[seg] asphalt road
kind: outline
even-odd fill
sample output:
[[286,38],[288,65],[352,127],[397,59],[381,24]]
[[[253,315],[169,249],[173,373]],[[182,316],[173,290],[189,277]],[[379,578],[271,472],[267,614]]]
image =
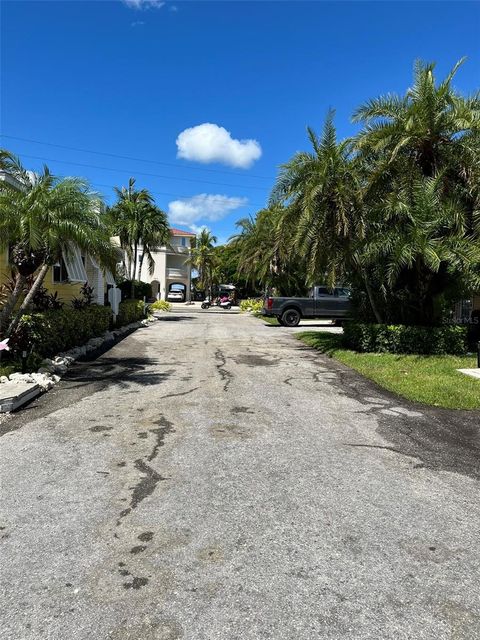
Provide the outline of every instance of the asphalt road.
[[402,402],[361,379],[357,374],[301,345],[286,328],[268,326],[249,316],[184,308],[133,334],[92,364],[76,365],[54,390],[0,426],[0,537],[1,577],[0,634],[3,640],[185,640],[434,639],[480,639],[480,446],[478,413],[436,411]]

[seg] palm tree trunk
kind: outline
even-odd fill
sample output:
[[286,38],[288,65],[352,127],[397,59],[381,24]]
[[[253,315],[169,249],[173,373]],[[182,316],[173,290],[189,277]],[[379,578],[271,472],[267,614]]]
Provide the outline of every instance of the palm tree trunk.
[[365,286],[371,307],[376,319],[377,324],[383,324],[383,319],[380,313],[376,304],[372,289],[367,277],[364,272],[363,275]]
[[24,288],[26,281],[26,277],[18,273],[16,277],[15,286],[7,301],[2,309],[0,313],[0,335],[1,337],[3,328],[8,322],[14,308],[17,303]]
[[35,280],[33,285],[27,294],[10,324],[7,331],[7,336],[10,336],[17,326],[22,316],[28,308],[37,292],[43,284],[46,275],[50,267],[49,265],[43,264]]
[[138,248],[138,244],[136,241],[134,245],[133,267],[132,271],[131,290],[131,298],[134,299],[135,295],[135,284],[134,284],[136,272],[137,262]]
[[143,250],[139,258],[138,276],[138,280],[141,281],[141,273],[144,259],[145,253],[145,248],[143,248]]

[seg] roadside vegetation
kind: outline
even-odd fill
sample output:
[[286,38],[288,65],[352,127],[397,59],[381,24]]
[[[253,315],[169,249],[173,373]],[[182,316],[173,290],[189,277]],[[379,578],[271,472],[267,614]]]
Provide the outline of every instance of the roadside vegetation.
[[480,95],[462,96],[453,87],[454,78],[464,61],[460,61],[445,79],[437,81],[434,64],[416,62],[412,87],[403,96],[390,94],[369,100],[354,112],[352,120],[361,126],[356,136],[346,140],[337,140],[333,111],[329,112],[320,136],[311,128],[307,129],[310,149],[297,153],[281,167],[267,208],[259,211],[255,217],[238,221],[239,232],[229,243],[230,249],[236,251],[238,263],[237,271],[258,288],[281,295],[303,294],[307,285],[346,283],[354,288],[354,319],[381,324],[438,326],[448,319],[454,302],[480,289]]
[[434,356],[402,355],[387,353],[360,353],[343,347],[342,334],[312,331],[296,333],[296,337],[306,344],[352,368],[384,388],[409,400],[434,406],[452,409],[480,409],[480,396],[478,380],[465,376],[456,370],[460,368],[472,368],[476,366],[476,358],[472,356],[456,356],[448,355]]
[[2,302],[0,313],[0,336],[9,337],[13,334],[21,318],[32,305],[35,298],[42,289],[46,274],[52,266],[62,260],[62,256],[70,254],[77,248],[97,259],[102,266],[115,270],[116,255],[115,248],[110,239],[110,229],[102,215],[102,206],[100,196],[91,190],[87,182],[77,178],[57,178],[45,167],[39,175],[26,170],[15,156],[4,151],[0,153],[0,168],[8,172],[21,188],[15,188],[5,181],[0,187],[0,251],[8,251],[12,270],[11,282],[2,288],[0,295]]
[[[8,375],[20,367],[22,352],[28,353],[28,368],[35,368],[41,358],[82,344],[114,327],[112,312],[109,306],[95,304],[94,288],[86,281],[77,296],[67,303],[56,292],[52,293],[45,286],[47,273],[55,267],[63,268],[67,259],[82,259],[85,267],[87,255],[105,274],[108,270],[117,277],[123,297],[115,323],[117,328],[145,317],[144,300],[134,300],[133,295],[151,297],[151,284],[138,282],[145,259],[152,270],[152,250],[169,243],[170,233],[166,214],[157,207],[148,191],[135,189],[135,181],[131,178],[127,188],[115,189],[118,201],[110,208],[106,207],[99,194],[92,190],[86,180],[73,177],[62,178],[52,175],[46,166],[39,174],[27,171],[16,156],[3,149],[0,153],[0,168],[9,178],[0,182],[0,253],[7,257],[9,273],[2,273],[0,288],[0,340],[8,339],[7,349],[2,349],[1,375]],[[127,256],[122,266],[118,267],[122,256]],[[60,284],[69,282],[67,277]]]
[[120,245],[124,252],[124,258],[122,268],[130,288],[129,297],[133,299],[137,296],[142,297],[137,290],[137,284],[140,285],[142,268],[146,258],[149,274],[153,275],[154,261],[152,253],[160,247],[170,243],[170,232],[166,214],[155,205],[153,197],[147,189],[135,189],[135,179],[130,179],[127,187],[115,188],[117,202],[107,210],[107,221],[112,234],[118,237]]
[[170,312],[172,308],[172,306],[168,301],[162,300],[157,300],[149,306],[149,310],[154,311],[161,311]]

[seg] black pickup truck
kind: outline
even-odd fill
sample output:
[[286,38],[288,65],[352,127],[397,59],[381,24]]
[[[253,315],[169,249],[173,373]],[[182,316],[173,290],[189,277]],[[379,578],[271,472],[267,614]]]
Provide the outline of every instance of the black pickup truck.
[[351,296],[350,289],[343,287],[337,287],[330,289],[322,284],[311,288],[308,297],[269,297],[264,300],[263,316],[276,317],[281,325],[289,327],[294,327],[298,325],[301,319],[324,318],[332,319],[339,324],[349,314],[351,303]]

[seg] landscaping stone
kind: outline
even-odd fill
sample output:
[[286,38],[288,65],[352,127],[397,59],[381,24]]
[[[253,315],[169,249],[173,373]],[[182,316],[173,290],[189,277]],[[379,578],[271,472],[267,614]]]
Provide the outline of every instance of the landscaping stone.
[[458,369],[458,371],[464,374],[475,378],[480,379],[480,370],[479,368],[476,368],[472,369]]
[[[27,386],[36,388],[36,395],[49,390],[60,381],[61,377],[75,361],[111,342],[114,342],[129,332],[149,324],[156,319],[148,318],[119,328],[112,331],[107,331],[101,336],[89,340],[86,345],[75,347],[66,352],[60,353],[53,358],[44,358],[37,372],[24,374],[17,372],[8,376],[0,376],[0,407],[14,407],[5,409],[0,408],[0,412],[13,411],[32,398],[27,392]],[[16,391],[14,397],[10,390],[15,387]],[[5,402],[1,398],[6,398]]]
[[0,386],[0,413],[10,412],[19,408],[40,394],[42,390],[39,384],[27,382],[14,382],[10,381]]

